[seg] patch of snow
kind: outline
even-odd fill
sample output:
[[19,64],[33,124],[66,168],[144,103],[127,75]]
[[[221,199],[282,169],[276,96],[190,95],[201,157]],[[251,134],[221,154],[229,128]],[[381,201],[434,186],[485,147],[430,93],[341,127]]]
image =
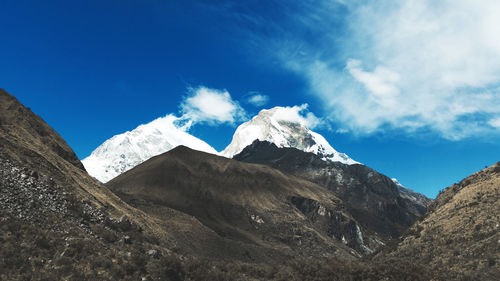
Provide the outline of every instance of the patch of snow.
[[324,206],[320,206],[318,209],[318,211],[317,211],[320,216],[325,216],[326,214],[326,208]]
[[347,241],[345,237],[344,236],[343,234],[342,236],[342,242],[347,245],[348,242]]
[[370,254],[373,253],[373,250],[366,246],[367,245],[362,244],[360,245],[362,249],[366,254]]
[[356,231],[358,242],[361,244],[363,244],[363,238],[362,233],[358,225],[356,223]]
[[335,175],[335,178],[336,182],[340,184],[343,183],[343,174],[339,172],[338,171]]
[[400,187],[404,187],[398,180],[397,178],[391,178],[391,179],[396,185]]
[[264,223],[263,219],[259,216],[257,215],[253,215],[253,214],[250,216],[252,220],[259,224],[260,224]]
[[383,246],[387,245],[382,241],[376,238],[374,238],[375,242]]
[[397,185],[400,196],[418,204],[426,207],[430,204],[432,200],[428,198],[421,194],[417,193],[410,189],[402,185],[396,178],[392,178],[391,180]]

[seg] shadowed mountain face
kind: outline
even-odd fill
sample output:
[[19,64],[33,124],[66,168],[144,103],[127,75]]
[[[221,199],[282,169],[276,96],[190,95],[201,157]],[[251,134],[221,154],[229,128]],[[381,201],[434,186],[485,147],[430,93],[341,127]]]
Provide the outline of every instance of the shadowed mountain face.
[[278,171],[267,166],[245,163],[179,146],[173,150],[151,159],[110,181],[107,186],[129,203],[148,212],[153,205],[164,206],[192,215],[221,236],[236,241],[292,255],[333,256],[348,258],[369,252],[371,247],[378,244],[374,239],[363,238],[367,231],[345,211],[342,202],[331,192],[315,184]]
[[279,148],[273,144],[268,142],[255,141],[232,159],[239,161],[264,164],[315,183],[331,191],[343,201],[346,209],[351,215],[367,229],[380,235],[385,241],[397,237],[407,229],[414,221],[425,213],[427,205],[431,200],[410,200],[406,194],[402,196],[399,188],[392,180],[370,168],[360,164],[349,165],[323,160],[317,155],[292,148]]
[[412,258],[439,270],[445,269],[450,271],[450,280],[500,280],[500,162],[495,165],[473,174],[460,182],[449,187],[442,191],[430,207],[428,213],[423,220],[417,222],[399,239],[399,243],[391,249],[386,249],[376,257],[382,259],[389,257],[403,259]]

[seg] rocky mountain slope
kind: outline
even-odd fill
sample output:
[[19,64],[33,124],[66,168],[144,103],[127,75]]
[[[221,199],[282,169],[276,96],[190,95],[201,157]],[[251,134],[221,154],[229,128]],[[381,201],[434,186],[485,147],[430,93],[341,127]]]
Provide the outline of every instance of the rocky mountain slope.
[[399,187],[389,178],[363,165],[358,164],[348,165],[337,162],[326,161],[312,153],[307,153],[294,148],[280,148],[269,142],[254,141],[251,145],[246,148],[239,154],[234,156],[235,160],[253,163],[265,164],[269,166],[305,179],[315,183],[331,191],[343,201],[348,212],[367,229],[378,235],[381,242],[379,246],[391,239],[397,237],[407,229],[411,224],[425,213],[427,206],[418,200],[408,199],[407,195],[401,193]]
[[324,137],[319,134],[308,129],[302,120],[293,109],[282,107],[275,107],[268,110],[263,110],[249,121],[239,126],[234,134],[231,143],[219,154],[230,158],[239,153],[255,140],[268,141],[279,147],[293,147],[308,152],[314,153],[323,159],[348,164],[358,163],[345,154],[338,152],[328,143]]
[[[265,166],[245,163],[179,146],[168,152],[151,159],[110,181],[107,186],[129,203],[147,212],[157,213],[159,208],[165,206],[193,216],[221,236],[241,243],[250,258],[269,259],[280,259],[283,253],[293,256],[335,256],[339,258],[351,259],[366,253],[368,248],[377,244],[376,235],[365,237],[367,230],[361,226],[346,212],[342,202],[332,193],[317,185]],[[264,257],[263,253],[273,256]]]
[[450,280],[500,280],[500,162],[495,165],[473,174],[460,182],[443,190],[429,208],[429,212],[424,219],[416,223],[399,239],[399,243],[393,247],[382,251],[377,258],[383,259],[388,257],[395,258],[413,258],[438,270],[442,269],[449,270],[451,275]]
[[192,148],[210,153],[216,154],[218,152],[203,141],[189,134],[181,127],[174,123],[180,119],[168,114],[167,116],[159,118],[149,123],[139,126],[133,130],[114,136],[106,141],[94,150],[91,155],[82,160],[82,162],[90,175],[104,183],[154,156],[161,154],[179,145],[184,145]]
[[[143,240],[145,236],[141,229],[146,229],[147,221],[143,214],[127,205],[105,187],[101,186],[88,175],[72,150],[60,136],[41,119],[4,90],[0,90],[0,245],[0,280],[51,280],[70,279],[74,280],[97,279],[136,279],[141,277],[140,269],[134,263],[134,258],[145,255],[135,250],[132,244],[122,245],[128,239]],[[143,247],[152,249],[157,246],[146,242]],[[128,266],[130,272],[125,271]]]

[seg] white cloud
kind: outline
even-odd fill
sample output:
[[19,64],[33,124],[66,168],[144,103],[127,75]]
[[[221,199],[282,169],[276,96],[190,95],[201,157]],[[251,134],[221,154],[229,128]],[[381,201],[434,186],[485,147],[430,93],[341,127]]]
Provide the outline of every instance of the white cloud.
[[277,107],[273,108],[274,112],[273,116],[276,120],[280,121],[284,121],[295,122],[303,125],[311,129],[324,125],[324,121],[316,116],[311,112],[308,111],[308,104],[303,104],[299,106],[287,107]]
[[371,93],[370,97],[376,102],[381,105],[394,106],[400,92],[397,84],[400,78],[398,73],[396,73],[382,66],[378,66],[371,72],[364,71],[361,67],[361,61],[351,59],[347,63],[346,68],[353,78],[363,84],[366,89]]
[[[500,114],[500,16],[500,0],[393,0],[363,1],[334,1],[324,0],[311,4],[307,2],[289,10],[283,22],[267,22],[275,27],[271,37],[259,35],[251,37],[253,44],[257,46],[255,37],[261,36],[261,45],[272,50],[272,55],[279,59],[283,66],[303,75],[310,84],[312,92],[322,100],[332,119],[350,131],[360,134],[368,134],[390,130],[401,130],[410,134],[431,131],[445,138],[454,140],[472,136],[492,133]],[[291,24],[293,33],[282,27]]]
[[488,122],[491,126],[496,128],[500,129],[500,118],[495,118],[497,119],[493,119]]
[[257,107],[263,106],[263,105],[267,104],[269,100],[269,96],[254,92],[251,92],[249,97],[247,98],[247,102]]
[[189,89],[189,95],[185,97],[180,106],[181,111],[183,115],[182,118],[190,121],[189,125],[192,123],[202,123],[204,122],[210,125],[214,125],[222,123],[227,123],[232,124],[245,118],[246,114],[244,109],[237,102],[232,99],[228,91],[224,90],[217,90],[201,86],[199,87]]

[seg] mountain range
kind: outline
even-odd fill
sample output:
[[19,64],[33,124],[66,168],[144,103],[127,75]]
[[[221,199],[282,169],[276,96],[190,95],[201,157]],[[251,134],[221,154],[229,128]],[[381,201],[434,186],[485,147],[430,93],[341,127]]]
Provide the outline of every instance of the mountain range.
[[89,174],[104,183],[145,161],[152,157],[168,151],[179,145],[183,145],[194,149],[231,158],[257,139],[263,141],[269,141],[280,147],[294,147],[303,151],[315,153],[323,159],[348,164],[354,164],[358,163],[345,154],[336,151],[323,136],[307,128],[304,123],[294,115],[293,109],[282,107],[276,107],[269,110],[263,110],[249,121],[244,123],[237,128],[231,142],[223,151],[219,152],[203,141],[187,133],[185,128],[175,123],[181,118],[169,115],[155,120],[149,123],[141,125],[131,131],[114,136],[106,141],[92,152],[91,155],[82,160]]
[[[331,161],[342,156],[324,143],[303,124],[272,117],[269,129],[246,145],[243,128],[236,135],[236,142],[223,157],[198,142],[207,152],[171,143],[172,149],[162,142],[167,151],[151,157],[130,145],[109,145],[110,158],[122,149],[145,156],[115,171],[118,175],[104,185],[91,176],[64,140],[38,116],[5,91],[0,91],[0,267],[0,280],[367,280],[495,280],[499,278],[500,170],[498,164],[483,170],[444,190],[432,201],[399,185],[393,180],[353,160]],[[138,144],[139,135],[178,135],[176,130],[151,130],[145,129],[126,133],[118,143]],[[156,141],[147,137],[143,147],[149,151]],[[167,122],[182,132],[172,119]],[[179,142],[192,139],[184,134]]]
[[92,152],[91,155],[81,161],[89,173],[91,175],[102,182],[106,182],[152,157],[172,149],[177,146],[181,145],[185,145],[198,150],[216,154],[216,150],[203,141],[187,133],[183,128],[176,125],[175,123],[179,118],[169,115],[159,118],[147,124],[141,125],[133,130],[114,136],[106,141]]

